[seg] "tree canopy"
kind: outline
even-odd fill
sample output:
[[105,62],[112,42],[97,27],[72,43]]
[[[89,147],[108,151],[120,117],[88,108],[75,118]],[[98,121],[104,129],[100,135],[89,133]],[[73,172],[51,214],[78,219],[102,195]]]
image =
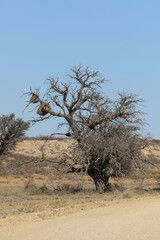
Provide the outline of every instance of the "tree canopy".
[[76,149],[73,150],[72,161],[71,165],[67,160],[67,156],[63,161],[58,162],[70,171],[79,171],[80,169],[86,172],[94,181],[96,188],[99,192],[104,192],[107,190],[109,183],[109,177],[114,176],[118,176],[129,173],[133,167],[139,166],[139,161],[142,157],[141,149],[145,146],[145,142],[140,133],[140,128],[144,125],[143,112],[139,109],[143,101],[137,94],[123,92],[118,94],[117,100],[113,101],[103,93],[102,88],[103,84],[106,80],[100,75],[98,71],[91,71],[88,67],[78,66],[71,69],[66,82],[61,82],[59,78],[47,78],[48,87],[45,96],[41,97],[38,90],[34,90],[30,89],[28,93],[30,97],[29,104],[35,104],[37,109],[37,118],[34,119],[34,122],[43,121],[52,118],[63,118],[68,127],[67,136],[71,136],[78,143]]
[[8,153],[15,148],[16,144],[19,139],[19,138],[23,137],[30,126],[29,122],[25,122],[24,120],[20,118],[16,118],[14,113],[12,113],[8,115],[1,115],[0,118],[0,155],[6,154]]

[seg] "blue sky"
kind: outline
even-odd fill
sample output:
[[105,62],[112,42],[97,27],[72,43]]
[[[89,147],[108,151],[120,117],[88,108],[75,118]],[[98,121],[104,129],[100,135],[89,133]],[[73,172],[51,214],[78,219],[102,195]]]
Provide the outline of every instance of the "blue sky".
[[[160,54],[160,1],[156,0],[114,0],[110,1],[106,0],[61,0],[57,1],[51,0],[26,0],[0,0],[0,101],[2,104],[0,110],[0,114],[8,114],[15,111],[17,117],[22,117],[26,120],[31,119],[34,114],[27,109],[23,114],[22,112],[26,104],[26,98],[22,97],[22,93],[28,91],[30,87],[37,88],[39,87],[43,89],[45,79],[50,76],[54,76],[58,74],[63,77],[73,65],[83,64],[95,70],[99,70],[103,76],[112,81],[104,87],[104,92],[111,97],[115,97],[116,92],[124,90],[139,94],[144,99],[145,103],[144,111],[147,113],[146,120],[149,124],[146,128],[145,133],[150,132],[154,138],[160,139],[160,109],[159,105],[160,101]],[[28,131],[28,136],[35,136],[41,134],[45,135],[54,132],[57,124],[59,120],[42,123],[34,126]]]

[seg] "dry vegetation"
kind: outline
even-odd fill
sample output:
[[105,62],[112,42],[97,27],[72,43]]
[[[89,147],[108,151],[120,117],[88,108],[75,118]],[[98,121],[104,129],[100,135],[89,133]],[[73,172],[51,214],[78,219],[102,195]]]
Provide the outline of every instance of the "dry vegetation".
[[[14,152],[7,156],[1,156],[2,162],[0,169],[0,227],[18,221],[27,221],[39,219],[46,219],[55,216],[91,208],[102,206],[106,206],[111,201],[119,201],[120,199],[147,196],[151,194],[159,194],[160,188],[160,173],[154,166],[149,168],[147,173],[139,175],[134,174],[133,178],[124,178],[116,180],[112,179],[110,181],[112,184],[109,192],[102,194],[97,193],[92,179],[82,173],[73,173],[63,174],[57,173],[50,162],[41,161],[42,153],[41,148],[46,140],[42,138],[37,139],[24,139],[18,144]],[[57,158],[58,155],[64,151],[68,150],[70,145],[73,144],[73,140],[65,139],[51,139],[45,145],[45,157],[51,160]],[[160,143],[151,141],[149,150],[145,150],[145,154],[151,157],[151,150],[152,152],[152,158],[158,160],[160,159]],[[28,162],[28,164],[20,164],[23,162]],[[35,160],[30,163],[30,159]]]
[[[61,118],[64,122],[57,127],[61,127],[65,124],[67,128],[67,132],[62,135],[70,137],[75,140],[76,144],[69,153],[59,156],[60,160],[54,159],[54,167],[62,171],[71,172],[85,172],[88,176],[92,178],[96,189],[100,193],[104,193],[108,191],[110,187],[109,178],[127,176],[133,171],[140,169],[144,169],[142,164],[145,160],[141,150],[146,147],[146,139],[140,133],[145,124],[143,111],[141,110],[143,101],[137,94],[132,93],[128,93],[124,91],[117,94],[117,100],[112,100],[102,90],[107,80],[97,71],[93,71],[86,67],[80,65],[71,68],[64,81],[57,77],[51,77],[46,79],[47,87],[43,96],[41,94],[40,89],[34,89],[30,88],[29,92],[24,93],[28,96],[28,103],[26,108],[31,105],[32,110],[36,112],[36,117],[32,119],[35,123],[50,119]],[[42,147],[42,161],[45,160],[49,161],[45,155],[44,147]]]

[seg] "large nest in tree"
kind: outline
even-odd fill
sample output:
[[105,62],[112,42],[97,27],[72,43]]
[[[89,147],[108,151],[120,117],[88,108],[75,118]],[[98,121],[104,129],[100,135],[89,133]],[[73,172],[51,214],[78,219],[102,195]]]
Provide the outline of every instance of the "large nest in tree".
[[30,103],[34,103],[32,104],[37,103],[40,101],[39,96],[35,93],[33,93],[31,99],[30,98]]
[[50,103],[42,102],[37,111],[37,115],[38,114],[42,116],[46,116],[44,115],[48,114],[51,109],[51,106],[48,104]]

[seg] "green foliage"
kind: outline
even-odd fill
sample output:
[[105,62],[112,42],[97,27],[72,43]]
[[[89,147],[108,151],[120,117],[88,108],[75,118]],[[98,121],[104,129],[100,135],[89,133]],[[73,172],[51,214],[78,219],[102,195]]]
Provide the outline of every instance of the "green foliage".
[[8,115],[1,115],[0,118],[0,155],[3,155],[8,153],[15,148],[17,142],[20,138],[24,136],[26,132],[29,128],[30,127],[30,123],[29,122],[25,122],[23,119],[19,118],[15,118],[15,114],[13,113],[12,113]]

